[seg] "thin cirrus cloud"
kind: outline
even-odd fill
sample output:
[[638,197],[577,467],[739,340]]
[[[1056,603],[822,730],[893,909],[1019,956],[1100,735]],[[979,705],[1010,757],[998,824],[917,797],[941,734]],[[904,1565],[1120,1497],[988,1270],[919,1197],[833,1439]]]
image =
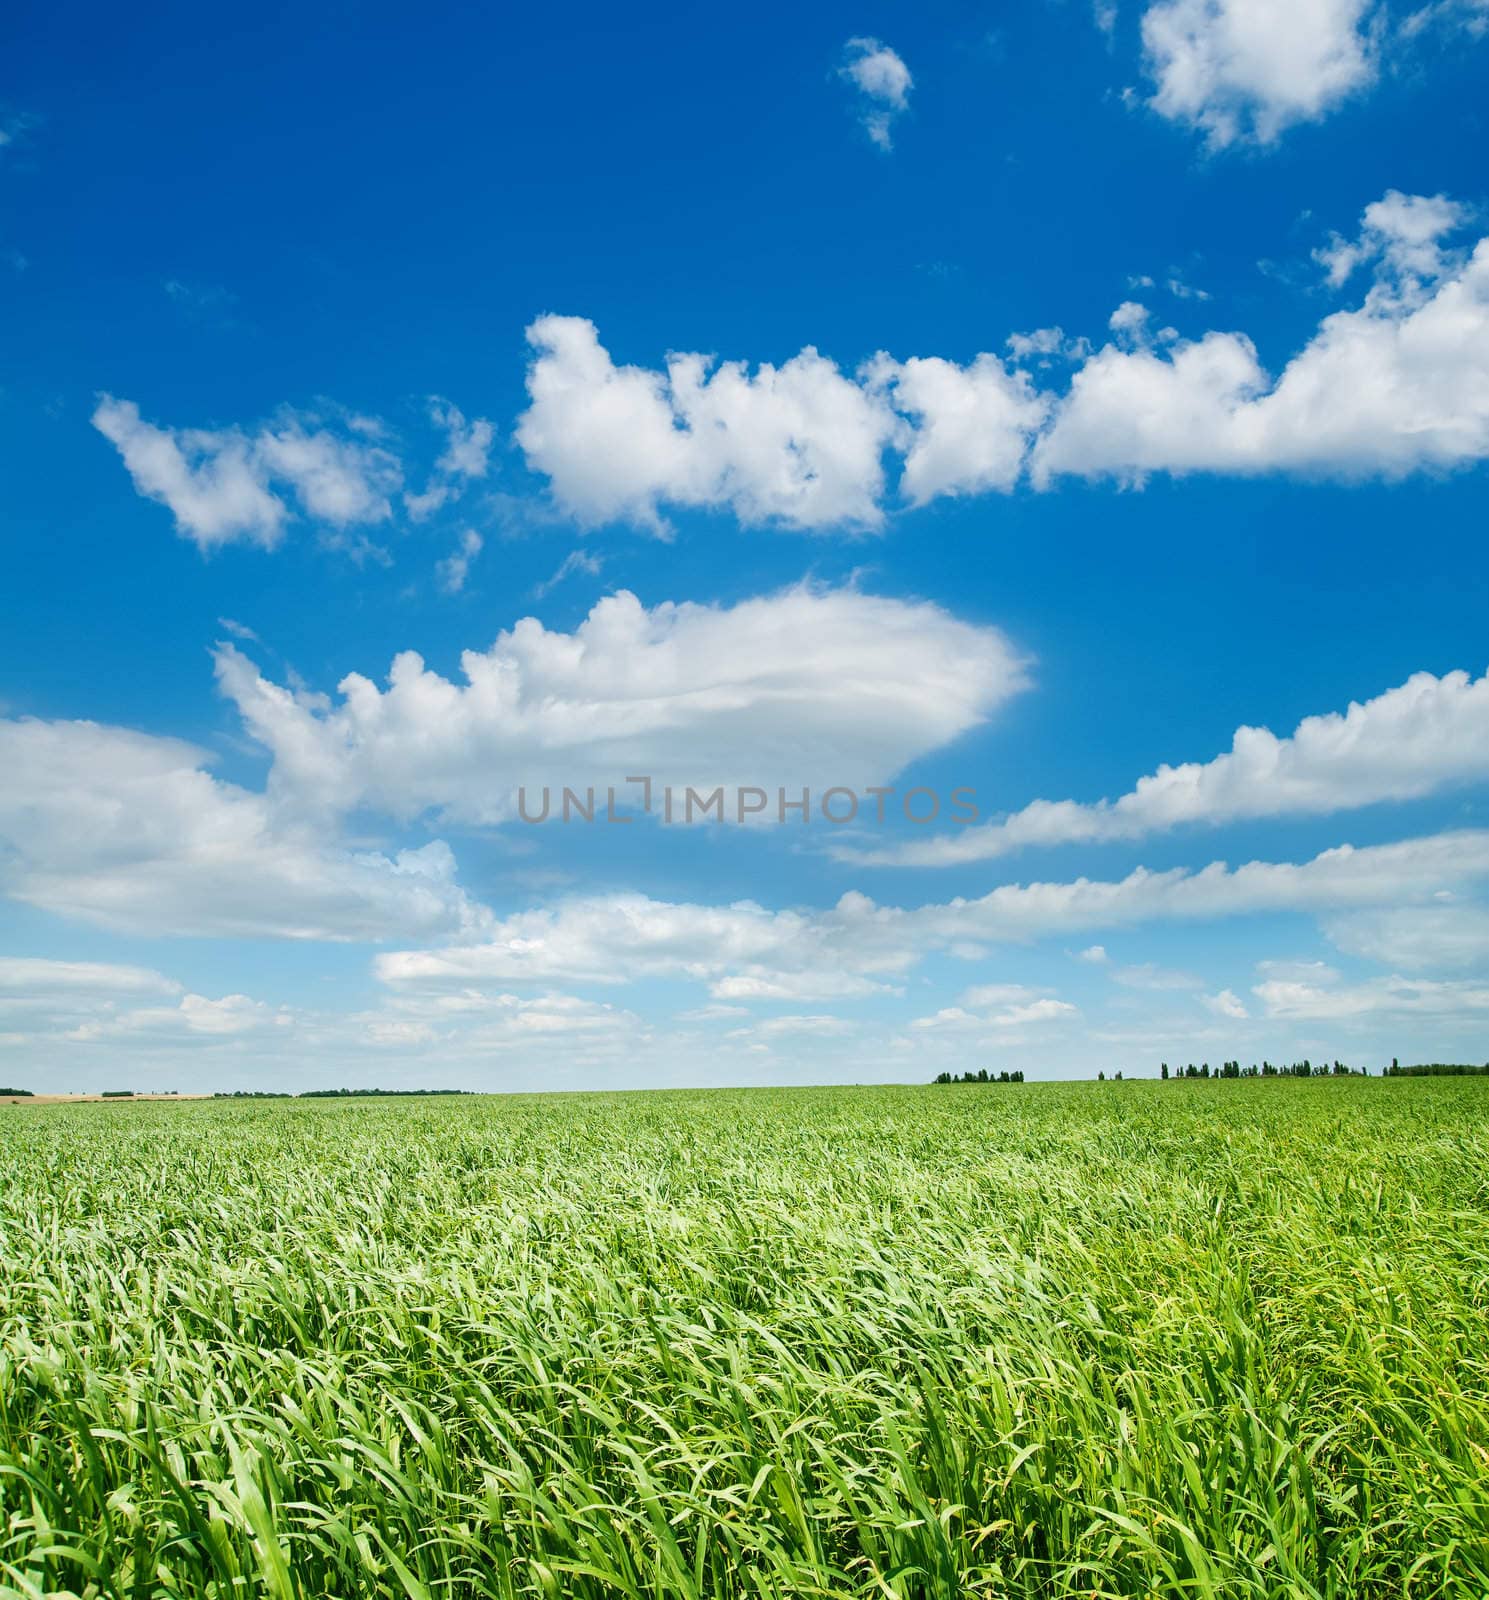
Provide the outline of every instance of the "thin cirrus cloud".
[[599,600],[573,632],[552,631],[530,616],[500,634],[489,650],[462,653],[462,683],[433,671],[412,651],[395,658],[384,688],[360,673],[342,679],[336,703],[273,683],[238,649],[225,643],[217,651],[218,680],[253,736],[274,755],[270,792],[302,814],[338,815],[364,804],[405,819],[428,812],[470,824],[512,820],[519,787],[616,786],[625,805],[638,798],[629,776],[649,776],[657,788],[686,786],[855,787],[886,781],[915,759],[980,724],[1028,684],[1028,665],[999,629],[963,623],[938,606],[804,584],[730,606],[667,602],[648,608],[626,590]]
[[462,531],[455,548],[449,555],[436,563],[436,580],[442,591],[448,594],[458,594],[464,587],[471,565],[483,548],[484,542],[480,534],[469,528]]
[[1479,1030],[1489,1009],[1489,985],[1481,981],[1429,980],[1392,975],[1353,985],[1267,980],[1252,989],[1269,1019],[1347,1023],[1379,1015],[1455,1018]]
[[344,539],[351,531],[387,522],[400,495],[411,519],[422,520],[456,496],[469,479],[484,476],[494,430],[483,418],[469,422],[449,401],[431,401],[430,419],[445,432],[446,444],[423,494],[404,493],[405,466],[377,422],[358,416],[332,422],[318,415],[284,408],[273,419],[250,430],[234,427],[208,429],[161,426],[144,419],[136,403],[104,394],[92,415],[93,426],[116,447],[138,493],[169,508],[179,533],[205,553],[235,542],[273,549],[281,542],[287,524],[299,516]]
[[1451,786],[1489,779],[1489,672],[1476,679],[1458,670],[1439,677],[1425,672],[1343,712],[1306,717],[1289,736],[1279,738],[1264,727],[1238,728],[1229,751],[1208,761],[1159,766],[1118,799],[1090,802],[1037,800],[1005,819],[875,852],[839,847],[833,853],[864,865],[947,866],[1000,857],[1027,848],[1137,840],[1184,826],[1217,826],[1235,821],[1336,813],[1383,802],[1413,800]]
[[1333,944],[1344,952],[1394,968],[1416,971],[1445,969],[1489,971],[1489,906],[1450,899],[1433,904],[1372,910],[1333,918],[1326,923],[1325,932]]
[[863,36],[850,39],[843,49],[839,75],[853,86],[861,100],[860,121],[871,141],[883,151],[891,150],[893,122],[908,109],[908,96],[914,84],[910,71],[896,51],[876,38]]
[[[1320,257],[1336,287],[1368,269],[1372,280],[1354,307],[1333,312],[1273,379],[1242,332],[1209,331],[1192,340],[1151,328],[1144,307],[1134,301],[1118,309],[1111,340],[1098,350],[1059,339],[1074,367],[1064,390],[1043,389],[1029,372],[987,352],[964,365],[932,356],[897,360],[882,352],[850,374],[810,346],[777,368],[675,353],[661,370],[615,363],[586,319],[549,315],[530,325],[529,399],[514,435],[530,468],[545,477],[558,507],[584,525],[624,521],[666,535],[668,509],[728,510],[743,524],[870,533],[883,527],[890,495],[887,465],[898,462],[897,500],[916,507],[938,498],[1051,487],[1063,478],[1109,479],[1136,487],[1154,473],[1394,478],[1467,466],[1489,457],[1489,238],[1470,248],[1449,243],[1468,213],[1446,198],[1391,193],[1366,211],[1356,238],[1333,240]],[[1050,341],[1014,334],[1015,357],[1049,356]]]

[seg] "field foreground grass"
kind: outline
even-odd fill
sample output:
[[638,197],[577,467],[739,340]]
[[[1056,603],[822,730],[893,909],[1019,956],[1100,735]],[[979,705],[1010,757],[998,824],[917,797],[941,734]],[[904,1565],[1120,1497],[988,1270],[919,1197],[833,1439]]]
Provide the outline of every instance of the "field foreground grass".
[[1489,1588],[1489,1081],[1336,1080],[765,1091],[393,1102],[285,1102],[8,1108],[0,1112],[0,1592],[125,1597],[724,1596],[1486,1596]]

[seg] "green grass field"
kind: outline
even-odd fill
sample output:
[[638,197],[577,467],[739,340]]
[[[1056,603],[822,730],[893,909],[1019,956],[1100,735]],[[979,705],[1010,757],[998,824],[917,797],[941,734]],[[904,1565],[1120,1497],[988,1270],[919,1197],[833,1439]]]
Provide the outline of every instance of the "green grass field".
[[1463,1596],[1489,1595],[1489,1080],[1352,1080],[673,1093],[582,1097],[0,1108],[0,1591],[27,1595],[288,1596]]

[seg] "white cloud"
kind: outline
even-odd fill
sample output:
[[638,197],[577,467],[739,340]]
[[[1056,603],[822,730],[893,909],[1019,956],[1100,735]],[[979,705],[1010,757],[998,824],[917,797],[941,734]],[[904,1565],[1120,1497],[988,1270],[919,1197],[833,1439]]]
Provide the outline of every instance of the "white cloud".
[[451,502],[458,499],[470,480],[486,478],[489,468],[489,456],[495,437],[494,425],[485,418],[467,419],[459,408],[441,397],[435,396],[429,400],[429,419],[446,434],[445,448],[435,464],[425,490],[420,493],[406,491],[403,496],[404,506],[413,521],[422,522]]
[[1421,304],[1436,283],[1451,272],[1461,270],[1464,256],[1446,251],[1442,241],[1470,220],[1469,208],[1444,196],[1412,196],[1390,189],[1382,199],[1365,207],[1358,236],[1352,241],[1333,234],[1328,245],[1314,251],[1314,259],[1326,269],[1326,280],[1331,287],[1340,288],[1362,264],[1375,263],[1375,283],[1365,302],[1367,308],[1388,311]]
[[127,1036],[146,1036],[159,1043],[200,1039],[227,1039],[273,1027],[291,1025],[292,1017],[288,1011],[278,1010],[238,993],[215,1000],[196,994],[186,994],[177,1006],[140,1008],[111,1017],[84,1022],[66,1035],[76,1043]]
[[240,540],[272,549],[279,541],[290,512],[277,488],[292,492],[304,514],[338,531],[384,520],[391,514],[390,496],[402,482],[398,459],[379,445],[335,434],[317,421],[288,411],[250,436],[235,428],[215,430],[161,428],[142,420],[136,404],[104,395],[93,413],[93,425],[117,447],[138,492],[169,507],[181,534],[192,539],[204,552]]
[[1477,40],[1489,35],[1489,0],[1437,0],[1404,16],[1399,31],[1401,37],[1408,41],[1430,30],[1438,28],[1462,32]]
[[1000,983],[974,986],[966,990],[960,998],[959,1005],[976,1010],[985,1010],[995,1007],[1025,1004],[1043,996],[1044,992],[1021,984]]
[[1355,985],[1312,984],[1301,981],[1267,980],[1252,989],[1271,1019],[1348,1022],[1378,1015],[1407,1015],[1471,1021],[1481,1028],[1483,1013],[1489,1012],[1489,986],[1477,981],[1449,982],[1391,976]]
[[1489,971],[1489,908],[1478,903],[1449,903],[1424,906],[1386,908],[1330,919],[1325,925],[1325,933],[1340,950],[1385,965],[1414,971],[1473,968]]
[[1489,673],[1474,680],[1461,670],[1438,677],[1426,672],[1344,712],[1306,717],[1289,736],[1280,738],[1264,728],[1238,728],[1229,751],[1207,762],[1160,766],[1118,799],[1093,803],[1037,800],[1006,819],[884,851],[836,850],[843,858],[898,865],[946,865],[993,858],[1027,847],[1136,840],[1186,825],[1214,826],[1239,820],[1334,813],[1383,802],[1415,799],[1454,785],[1489,779]]
[[390,952],[375,959],[379,980],[404,993],[444,992],[521,982],[623,983],[648,978],[685,978],[708,985],[715,999],[801,999],[865,993],[909,964],[913,954],[899,941],[878,952],[867,949],[828,914],[768,910],[750,901],[715,907],[658,901],[635,893],[572,900],[503,918],[487,943],[441,949]]
[[960,1004],[911,1021],[909,1027],[922,1032],[985,1033],[990,1031],[1019,1029],[1027,1026],[1065,1021],[1079,1015],[1079,1009],[1070,1003],[1015,986],[989,986],[968,991]]
[[170,993],[181,987],[155,970],[138,966],[22,957],[0,957],[0,997],[30,999],[55,997],[68,998],[80,995],[113,997],[141,993]]
[[577,573],[598,577],[603,569],[603,557],[579,549],[570,552],[559,565],[549,579],[542,581],[534,587],[532,593],[535,600],[544,598],[569,577]]
[[810,346],[781,366],[761,365],[752,376],[739,361],[714,366],[710,358],[694,354],[669,355],[666,373],[614,364],[589,320],[549,315],[531,324],[526,335],[537,353],[526,379],[531,405],[518,421],[515,435],[531,467],[549,476],[559,506],[583,524],[629,520],[665,534],[661,505],[730,509],[746,525],[776,522],[803,530],[831,525],[873,529],[881,524],[882,451],[899,424],[882,396],[852,380]]
[[507,1052],[532,1047],[541,1052],[546,1041],[562,1037],[566,1051],[576,1039],[600,1037],[609,1045],[623,1047],[637,1035],[641,1023],[633,1014],[605,1003],[549,990],[532,997],[468,988],[439,993],[388,993],[377,1010],[316,1020],[309,1042],[332,1049],[348,1040],[363,1040],[381,1047],[481,1059],[488,1051]]
[[280,427],[261,430],[255,442],[256,454],[269,480],[286,482],[292,487],[306,515],[337,529],[386,520],[391,514],[390,495],[401,485],[401,470],[396,458],[380,447],[356,439],[339,437],[320,427],[307,428],[293,416]]
[[788,971],[767,971],[745,971],[714,979],[709,986],[711,994],[720,1000],[789,1000],[858,997],[891,991],[892,985],[871,980],[857,973],[818,970]]
[[1108,320],[1108,328],[1124,340],[1133,340],[1142,338],[1150,317],[1148,309],[1139,302],[1123,301],[1111,314]]
[[1078,362],[1063,393],[1041,387],[987,352],[962,365],[933,356],[898,360],[881,351],[850,376],[810,346],[778,368],[674,353],[663,370],[615,366],[588,320],[548,316],[527,330],[537,353],[527,374],[531,403],[515,430],[529,467],[547,476],[557,506],[586,525],[621,520],[666,534],[666,507],[729,509],[745,525],[772,524],[804,530],[876,530],[884,521],[891,465],[899,458],[898,497],[906,504],[1029,486],[1041,492],[1066,475],[1141,485],[1153,473],[1294,474],[1362,480],[1460,468],[1489,457],[1489,238],[1470,252],[1445,242],[1468,213],[1453,201],[1391,193],[1367,209],[1356,242],[1334,241],[1320,257],[1341,284],[1368,261],[1375,274],[1358,307],[1332,312],[1273,380],[1244,332],[1211,330],[1191,339],[1152,325],[1146,307],[1125,301],[1110,318],[1114,337],[1098,351],[1051,328],[1009,337],[1014,356],[1047,369],[1056,353]]
[[728,607],[668,603],[648,609],[626,591],[601,599],[573,633],[551,632],[533,617],[500,634],[489,651],[462,654],[463,685],[433,672],[411,651],[396,657],[385,690],[358,673],[341,680],[336,706],[273,684],[231,645],[218,648],[218,678],[256,738],[274,753],[271,792],[302,807],[338,812],[366,803],[405,818],[430,810],[470,822],[497,822],[515,815],[517,787],[617,786],[619,805],[638,796],[623,780],[641,774],[663,784],[823,788],[877,783],[984,720],[1027,682],[1025,665],[998,630],[961,623],[938,607],[804,585]]
[[128,1039],[156,1045],[235,1038],[267,1027],[289,1025],[290,1014],[236,994],[214,999],[182,991],[182,985],[153,970],[134,966],[34,958],[0,958],[0,1029],[12,1044],[30,1044],[48,1050],[48,1072],[54,1072],[65,1060],[52,1053],[65,1044]]
[[1227,988],[1215,994],[1203,996],[1202,1001],[1205,1007],[1217,1015],[1237,1020],[1246,1020],[1250,1016],[1245,1005],[1233,991]]
[[763,1037],[767,1039],[784,1035],[815,1037],[829,1037],[846,1035],[855,1031],[856,1024],[847,1019],[827,1014],[780,1015],[755,1022],[744,1028],[734,1030],[730,1037]]
[[94,426],[117,447],[138,492],[167,506],[175,516],[178,530],[205,551],[241,539],[272,549],[279,542],[288,512],[284,502],[271,492],[250,440],[237,431],[165,430],[144,422],[134,403],[103,396],[92,417]]
[[[485,942],[441,949],[388,952],[375,958],[378,978],[400,992],[440,992],[519,983],[625,983],[650,978],[684,978],[709,986],[715,998],[770,997],[772,985],[793,996],[855,993],[845,981],[893,982],[931,953],[1168,920],[1192,921],[1281,912],[1320,914],[1430,902],[1438,892],[1489,878],[1489,831],[1464,831],[1357,849],[1344,845],[1299,864],[1255,861],[1234,869],[1217,862],[1201,870],[1135,871],[1122,880],[1003,885],[984,896],[910,908],[885,907],[854,891],[824,911],[769,910],[749,901],[723,906],[663,902],[639,894],[578,898],[500,919]],[[1014,1008],[1039,1002],[1021,994],[1002,1003]]]
[[1267,980],[1313,984],[1326,984],[1338,981],[1341,975],[1337,970],[1324,962],[1316,960],[1287,960],[1265,959],[1257,962],[1257,970]]
[[454,594],[463,589],[471,563],[483,548],[483,541],[480,535],[472,529],[467,529],[461,534],[455,550],[448,556],[436,563],[436,577],[440,587],[445,593]]
[[1201,980],[1190,973],[1164,968],[1152,963],[1140,963],[1118,969],[1112,973],[1113,981],[1124,987],[1147,991],[1167,991],[1193,989],[1201,986]]
[[913,87],[912,75],[902,59],[892,48],[871,37],[856,37],[849,40],[844,49],[840,75],[850,82],[868,103],[861,116],[862,124],[873,142],[886,152],[892,147],[892,126],[895,119],[907,109],[909,92]]
[[[1131,349],[1108,345],[1084,363],[1029,460],[1032,482],[1040,488],[1059,475],[1110,476],[1138,484],[1150,473],[1291,471],[1354,478],[1397,478],[1414,471],[1451,469],[1489,456],[1489,238],[1467,255],[1441,248],[1446,203],[1392,194],[1367,213],[1364,250],[1378,261],[1377,279],[1358,309],[1334,312],[1272,383],[1244,334],[1213,331],[1160,352],[1140,341]],[[1326,255],[1332,272],[1347,276],[1359,259],[1355,246],[1337,246]]]
[[485,418],[476,418],[468,421],[460,410],[448,401],[437,399],[431,402],[431,416],[435,423],[447,432],[446,448],[436,464],[436,469],[457,478],[478,479],[486,477],[489,463],[489,455],[495,436],[493,424]]
[[1212,149],[1245,140],[1269,145],[1289,126],[1319,119],[1349,95],[1369,84],[1377,73],[1372,0],[1158,0],[1146,10],[1141,21],[1146,67],[1157,87],[1150,103],[1163,117],[1202,129]]
[[983,353],[966,367],[938,358],[913,358],[901,364],[881,355],[866,369],[870,383],[891,394],[897,410],[911,419],[913,426],[906,451],[899,492],[913,505],[922,505],[934,498],[1010,490],[1018,480],[1028,446],[1049,412],[1049,400],[1035,391],[1026,373],[1008,371],[998,358]]
[[1053,326],[1009,335],[1005,342],[1014,360],[1018,362],[1033,361],[1041,367],[1048,367],[1056,358],[1071,361],[1084,360],[1091,352],[1091,345],[1084,337],[1068,339],[1061,327]]
[[718,1003],[712,1003],[701,1007],[689,1009],[676,1014],[676,1021],[687,1023],[730,1022],[735,1021],[750,1014],[748,1008],[744,1006]]
[[441,841],[392,856],[338,849],[320,833],[280,816],[266,798],[213,778],[204,768],[206,753],[185,743],[87,722],[0,721],[0,768],[7,776],[0,794],[0,892],[28,904],[131,933],[334,939],[477,936],[483,916],[455,884],[453,856]]
[[1106,949],[1101,944],[1095,944],[1079,952],[1079,959],[1094,964],[1106,964],[1109,959]]

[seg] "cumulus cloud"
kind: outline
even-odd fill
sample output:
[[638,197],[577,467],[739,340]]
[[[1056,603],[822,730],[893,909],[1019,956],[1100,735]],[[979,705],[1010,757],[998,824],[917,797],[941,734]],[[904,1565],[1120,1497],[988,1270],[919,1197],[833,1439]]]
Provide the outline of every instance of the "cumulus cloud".
[[617,786],[623,800],[629,775],[650,776],[656,785],[850,787],[878,782],[983,721],[1027,682],[1026,665],[1000,631],[961,623],[937,606],[804,585],[728,607],[669,602],[649,609],[627,591],[601,599],[573,633],[551,631],[532,617],[501,633],[489,650],[462,653],[462,683],[433,672],[411,651],[396,657],[384,689],[358,673],[341,680],[337,704],[272,683],[231,644],[218,647],[218,679],[254,735],[275,757],[270,792],[305,811],[344,812],[365,803],[404,818],[429,810],[467,822],[499,822],[515,815],[518,787]]
[[965,366],[934,357],[895,362],[881,355],[866,370],[870,385],[891,396],[896,409],[910,420],[899,489],[911,505],[922,505],[939,496],[958,496],[1011,490],[1019,478],[1029,443],[1050,412],[1050,399],[1036,392],[1026,372],[1010,372],[998,358],[984,353]]
[[1013,358],[1044,371],[1058,354],[1075,363],[1064,390],[1042,388],[1024,369],[985,352],[963,365],[934,356],[897,359],[881,351],[850,374],[809,346],[778,368],[674,353],[663,370],[615,364],[586,319],[547,316],[530,327],[529,405],[515,432],[530,468],[547,477],[556,505],[585,525],[624,520],[665,535],[667,507],[730,510],[743,524],[861,532],[879,529],[892,499],[918,506],[937,497],[1048,488],[1061,477],[1110,478],[1138,487],[1153,473],[1296,474],[1359,480],[1461,468],[1489,457],[1489,238],[1472,250],[1449,243],[1468,213],[1453,201],[1391,192],[1366,210],[1357,238],[1332,241],[1319,256],[1337,286],[1371,265],[1372,280],[1357,306],[1332,312],[1273,378],[1244,332],[1209,330],[1192,339],[1158,328],[1140,302],[1125,302],[1111,315],[1111,340],[1096,350],[1051,328],[1009,337]]
[[478,935],[483,915],[455,883],[453,855],[442,841],[392,855],[337,848],[319,831],[280,816],[266,798],[210,776],[205,752],[181,742],[90,722],[0,721],[0,764],[7,776],[0,794],[0,891],[15,900],[129,933],[359,940]]
[[536,352],[526,380],[531,403],[517,424],[516,437],[531,467],[549,476],[559,506],[585,525],[626,519],[665,534],[662,505],[732,510],[744,524],[777,523],[802,530],[833,525],[868,530],[880,526],[883,471],[880,456],[899,423],[882,395],[850,378],[810,346],[779,367],[763,364],[752,375],[742,362],[715,363],[700,354],[671,354],[665,372],[615,364],[587,319],[547,315],[529,326],[526,337]]
[[839,74],[852,84],[866,103],[861,113],[861,122],[873,143],[885,151],[892,149],[892,126],[897,117],[907,109],[909,92],[913,87],[912,75],[902,59],[892,48],[871,37],[854,37],[845,46]]
[[1245,1020],[1250,1017],[1244,1002],[1229,988],[1220,990],[1217,994],[1202,996],[1202,1002],[1207,1009],[1219,1016],[1235,1020]]
[[1158,0],[1144,11],[1141,23],[1145,65],[1156,86],[1150,103],[1161,116],[1198,128],[1216,149],[1242,141],[1268,145],[1291,125],[1317,120],[1376,77],[1377,57],[1373,0]]
[[1108,476],[1135,483],[1153,472],[1251,474],[1282,470],[1350,477],[1398,477],[1423,468],[1448,469],[1489,456],[1489,241],[1483,241],[1460,274],[1444,280],[1424,302],[1410,309],[1372,305],[1327,316],[1315,336],[1271,384],[1245,335],[1213,332],[1165,350],[1104,348],[1078,371],[1053,423],[1033,451],[1031,471],[1037,487],[1060,475]]
[[949,865],[994,858],[1028,847],[1137,840],[1181,826],[1215,826],[1239,820],[1333,813],[1377,803],[1415,799],[1453,785],[1489,779],[1489,673],[1474,679],[1461,670],[1438,677],[1426,672],[1344,712],[1306,717],[1290,735],[1280,738],[1264,728],[1242,727],[1235,734],[1229,751],[1207,762],[1160,766],[1118,799],[1089,803],[1037,800],[1006,819],[878,852],[838,850],[844,858],[890,865]]
[[216,430],[162,428],[143,420],[135,403],[104,395],[93,413],[92,423],[118,450],[138,493],[169,507],[179,531],[205,552],[239,540],[271,549],[279,542],[290,513],[284,494],[292,494],[304,515],[337,531],[385,520],[391,513],[390,496],[402,482],[398,459],[381,446],[350,434],[338,434],[313,419],[286,410],[276,421],[249,434],[235,428]]

